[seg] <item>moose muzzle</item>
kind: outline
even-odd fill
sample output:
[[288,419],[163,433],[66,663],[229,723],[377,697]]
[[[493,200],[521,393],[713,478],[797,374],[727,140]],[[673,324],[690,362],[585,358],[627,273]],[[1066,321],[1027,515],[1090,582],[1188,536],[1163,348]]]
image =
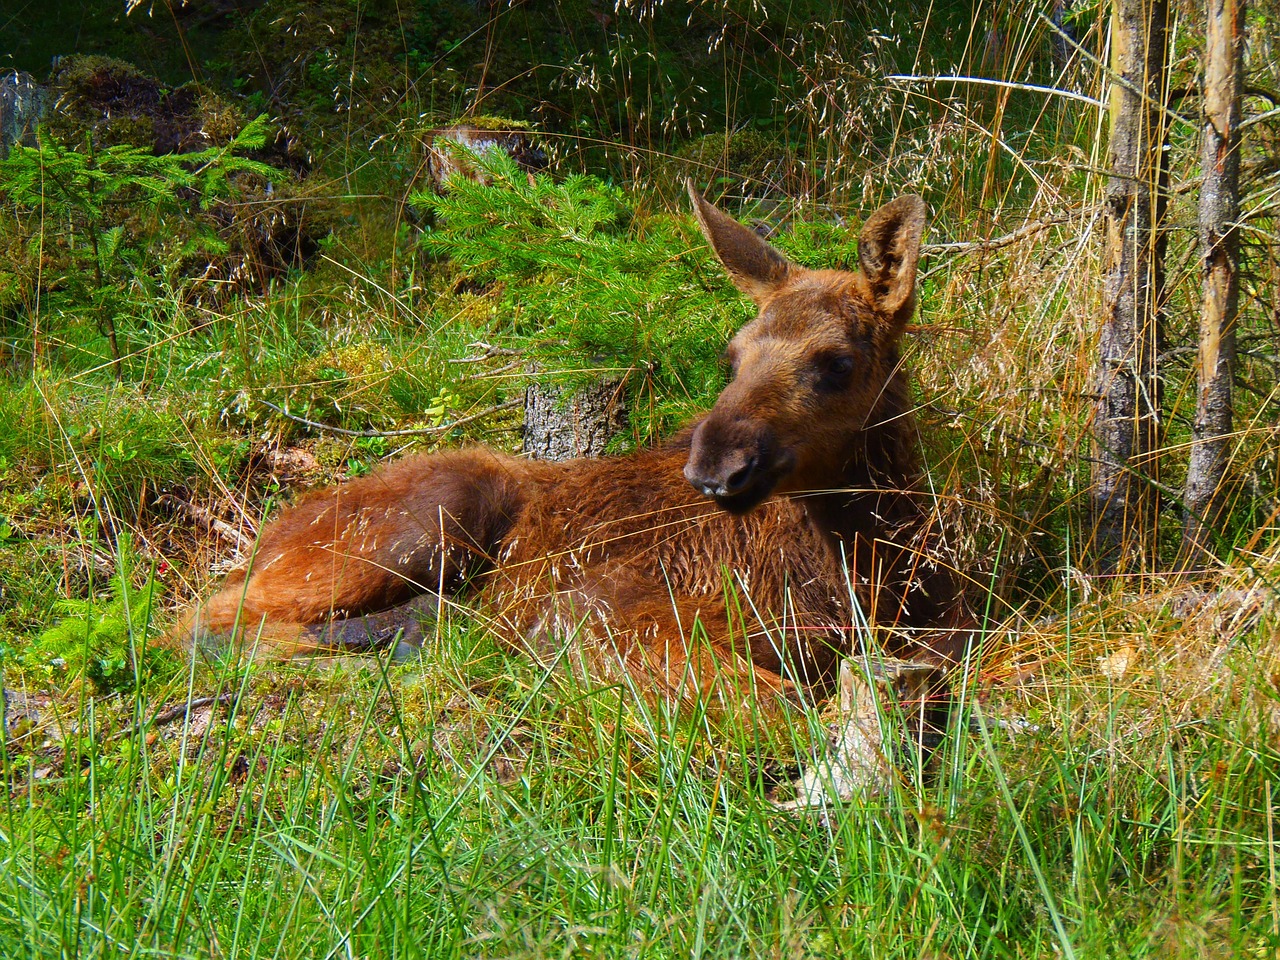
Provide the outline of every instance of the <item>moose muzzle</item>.
[[779,479],[791,469],[792,459],[784,452],[780,452],[771,430],[759,421],[720,418],[713,414],[698,425],[693,433],[689,458],[684,468],[684,476],[693,487],[705,496],[714,498],[721,507],[733,513],[745,513],[764,501],[773,491]]

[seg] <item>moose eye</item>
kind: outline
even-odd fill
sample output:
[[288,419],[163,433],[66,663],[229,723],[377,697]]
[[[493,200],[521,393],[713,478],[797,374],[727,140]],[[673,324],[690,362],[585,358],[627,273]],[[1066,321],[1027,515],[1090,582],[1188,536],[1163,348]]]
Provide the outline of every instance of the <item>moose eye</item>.
[[847,386],[855,365],[854,357],[846,354],[837,354],[819,360],[818,368],[819,374],[817,384],[817,389],[825,391],[834,391],[842,389]]
[[841,376],[847,376],[852,373],[854,365],[854,357],[847,355],[840,355],[830,358],[827,365],[828,371],[831,375]]
[[731,378],[737,375],[738,358],[736,352],[729,349],[727,349],[720,354],[721,363],[727,368]]

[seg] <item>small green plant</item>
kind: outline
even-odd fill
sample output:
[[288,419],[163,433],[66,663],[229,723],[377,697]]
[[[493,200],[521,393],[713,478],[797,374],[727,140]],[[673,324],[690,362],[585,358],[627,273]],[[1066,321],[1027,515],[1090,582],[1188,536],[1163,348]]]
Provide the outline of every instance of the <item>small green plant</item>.
[[527,176],[511,158],[496,151],[468,157],[467,165],[480,169],[481,180],[451,177],[446,194],[416,193],[410,201],[434,215],[435,226],[422,236],[422,247],[430,254],[447,258],[468,287],[491,290],[496,301],[486,337],[507,340],[535,359],[547,378],[572,388],[604,376],[622,378],[633,400],[633,424],[642,438],[655,436],[710,402],[724,382],[719,355],[731,332],[746,318],[742,299],[732,294],[721,272],[706,268],[690,219],[663,213],[640,216],[622,190],[592,176],[576,175],[558,182],[546,175]]
[[358,437],[352,445],[351,453],[347,460],[347,469],[350,476],[355,477],[367,474],[383,458],[387,456],[389,449],[386,438],[381,436]]
[[[0,199],[11,206],[0,214],[12,216],[27,237],[26,245],[46,252],[57,248],[66,259],[61,301],[69,305],[68,310],[92,318],[107,339],[116,376],[122,376],[122,356],[116,319],[129,310],[135,284],[147,281],[155,258],[155,225],[163,215],[182,213],[194,202],[202,207],[234,193],[234,173],[247,172],[266,177],[280,176],[270,165],[238,155],[265,145],[268,127],[267,117],[261,116],[248,123],[228,144],[186,154],[154,154],[150,149],[130,145],[96,146],[90,135],[79,148],[68,147],[43,130],[35,148],[16,145],[0,163]],[[169,256],[181,259],[194,254],[224,252],[226,245],[212,228],[203,224]],[[14,282],[11,271],[0,267],[0,291]]]
[[129,538],[125,536],[120,541],[117,571],[110,579],[109,597],[59,600],[56,608],[65,615],[56,625],[44,631],[24,654],[24,667],[60,685],[83,680],[89,682],[96,693],[103,694],[135,689],[146,683],[166,660],[164,652],[147,646],[162,589],[150,573],[142,587],[133,586],[132,574],[138,562]]

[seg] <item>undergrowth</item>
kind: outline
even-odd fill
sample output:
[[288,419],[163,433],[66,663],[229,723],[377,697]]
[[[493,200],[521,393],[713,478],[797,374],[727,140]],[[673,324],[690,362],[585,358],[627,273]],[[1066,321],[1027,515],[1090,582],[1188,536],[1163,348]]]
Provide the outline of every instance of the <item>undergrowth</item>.
[[[1195,685],[1158,649],[1102,680],[1092,656],[1077,656],[998,689],[1004,710],[1014,703],[1032,725],[1016,735],[992,727],[950,738],[923,781],[905,775],[887,794],[797,816],[775,809],[766,790],[810,749],[805,718],[763,743],[694,714],[673,715],[619,689],[584,686],[499,654],[461,620],[442,628],[427,663],[390,669],[374,660],[266,671],[215,665],[116,700],[84,699],[54,753],[37,746],[49,723],[6,743],[5,869],[0,880],[0,940],[9,955],[128,953],[288,955],[539,956],[548,952],[619,956],[1172,956],[1267,956],[1279,945],[1271,807],[1280,760],[1269,733],[1277,703],[1276,648],[1232,651],[1219,659],[1209,686]],[[189,708],[158,710],[158,703],[189,698]],[[1149,612],[1142,627],[1161,629],[1163,616]],[[966,699],[957,724],[978,710]],[[1099,609],[1077,612],[1082,628]]]

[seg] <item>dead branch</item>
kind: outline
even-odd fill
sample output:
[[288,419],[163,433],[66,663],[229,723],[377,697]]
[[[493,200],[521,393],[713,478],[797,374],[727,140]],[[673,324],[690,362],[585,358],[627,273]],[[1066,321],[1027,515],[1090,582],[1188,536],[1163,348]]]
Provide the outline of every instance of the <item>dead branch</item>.
[[201,524],[222,538],[234,544],[238,552],[245,553],[253,547],[254,537],[245,534],[235,527],[219,518],[206,508],[168,493],[156,498],[158,503],[172,508]]
[[1058,225],[1069,222],[1073,217],[1061,217],[1032,221],[1006,235],[996,238],[978,241],[963,241],[921,245],[922,255],[933,255],[945,253],[966,254],[977,251],[985,252],[999,249]]
[[216,696],[199,697],[179,704],[157,713],[148,721],[143,721],[130,728],[114,734],[109,740],[116,740],[134,736],[153,728],[166,725],[180,718],[184,718],[193,711],[207,706],[229,704],[236,696],[230,692]]

